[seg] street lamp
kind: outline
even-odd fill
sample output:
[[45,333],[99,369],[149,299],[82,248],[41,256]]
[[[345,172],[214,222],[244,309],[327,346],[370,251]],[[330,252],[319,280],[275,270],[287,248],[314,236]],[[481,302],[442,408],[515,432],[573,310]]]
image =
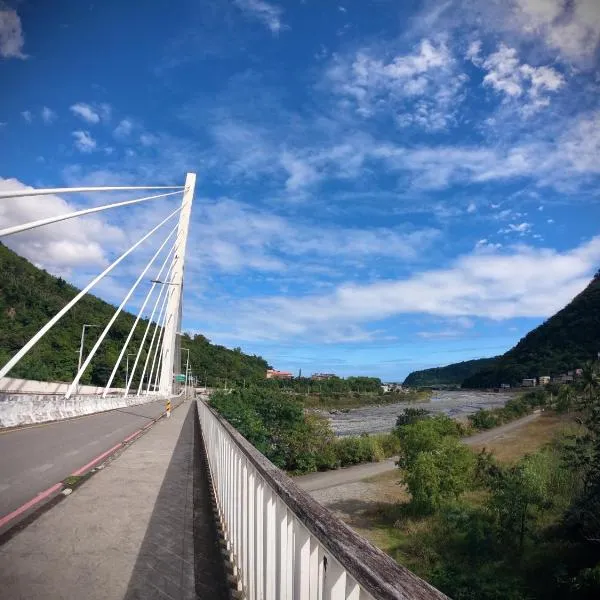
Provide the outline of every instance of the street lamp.
[[180,284],[178,283],[164,282],[160,280],[156,279],[151,279],[150,281],[155,284],[168,285],[179,286]]
[[[185,392],[186,398],[187,396],[188,377],[189,361],[189,348],[181,348],[181,350],[183,350],[187,351],[186,368],[185,376],[186,374],[185,383],[186,388]],[[179,333],[180,335],[180,332],[176,332]]]
[[134,356],[138,353],[136,352],[132,352],[134,353],[128,353],[126,356],[126,378],[125,382],[127,387],[129,384],[129,360],[128,362],[129,356]]
[[79,353],[78,368],[78,374],[81,369],[82,360],[83,352],[84,339],[85,335],[85,331],[86,327],[100,327],[100,325],[90,324],[83,324],[81,336]]

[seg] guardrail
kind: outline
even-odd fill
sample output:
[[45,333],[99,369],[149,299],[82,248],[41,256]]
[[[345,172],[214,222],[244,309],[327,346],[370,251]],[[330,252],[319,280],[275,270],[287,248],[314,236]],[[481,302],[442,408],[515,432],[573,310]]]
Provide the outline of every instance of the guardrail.
[[202,400],[198,400],[198,410],[202,434],[217,502],[217,508],[238,582],[245,597],[250,600],[387,600],[396,599],[441,600],[447,597],[358,535],[293,482],[286,474],[276,467]]

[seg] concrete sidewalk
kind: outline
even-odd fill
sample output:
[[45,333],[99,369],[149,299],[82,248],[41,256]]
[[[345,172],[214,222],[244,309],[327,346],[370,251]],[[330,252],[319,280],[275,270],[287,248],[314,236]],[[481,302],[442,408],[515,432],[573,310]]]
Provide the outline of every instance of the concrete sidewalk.
[[0,590],[3,598],[20,599],[67,599],[80,598],[116,600],[156,599],[228,598],[224,568],[219,550],[202,456],[199,450],[199,430],[194,403],[185,403],[168,418],[162,420],[65,499],[0,547]]

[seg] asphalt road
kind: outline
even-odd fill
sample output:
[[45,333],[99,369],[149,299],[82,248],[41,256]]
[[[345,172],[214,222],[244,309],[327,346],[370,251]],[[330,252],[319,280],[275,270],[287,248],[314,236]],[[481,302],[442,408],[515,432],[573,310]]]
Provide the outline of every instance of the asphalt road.
[[128,407],[76,418],[0,432],[0,517],[12,512],[41,492],[52,486],[114,446],[164,412],[164,400]]
[[[295,477],[294,480],[298,486],[309,492],[357,482],[370,477],[395,469],[396,457],[378,462],[361,464],[333,471],[317,472]],[[500,426],[462,439],[466,445],[478,445],[489,442],[538,418],[541,414],[537,412]]]

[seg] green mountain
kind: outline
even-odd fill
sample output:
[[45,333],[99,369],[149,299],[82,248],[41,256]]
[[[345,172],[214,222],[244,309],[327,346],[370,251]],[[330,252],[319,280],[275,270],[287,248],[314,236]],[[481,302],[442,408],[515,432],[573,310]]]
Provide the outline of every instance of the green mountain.
[[489,367],[499,358],[497,356],[492,358],[485,358],[466,361],[445,366],[432,368],[411,372],[404,381],[404,386],[418,387],[433,386],[456,385],[461,385],[464,379],[473,375],[482,369]]
[[405,381],[406,385],[420,386],[461,383],[464,388],[486,388],[497,387],[504,383],[513,385],[521,382],[522,378],[559,375],[573,369],[581,367],[585,362],[596,358],[600,349],[600,271],[598,271],[588,286],[564,308],[528,334],[513,348],[501,356],[458,363],[439,368],[412,372]]
[[545,322],[530,332],[513,348],[500,357],[493,363],[467,378],[463,382],[463,387],[475,388],[486,387],[495,387],[503,383],[515,384],[527,377],[537,377],[545,375],[558,375],[582,366],[585,362],[596,358],[600,348],[600,270],[590,284],[565,307]]
[[[55,314],[78,293],[78,289],[38,268],[0,243],[0,366],[13,355]],[[11,372],[10,376],[37,380],[60,381],[71,381],[77,369],[81,330],[84,323],[102,326],[87,329],[84,355],[90,350],[100,332],[115,311],[115,307],[88,293],[51,329]],[[221,381],[238,382],[263,380],[268,364],[262,357],[244,354],[239,348],[232,350],[211,343],[202,335],[188,336],[182,335],[182,347],[189,348],[191,369],[203,384],[206,379],[209,385],[216,385]],[[82,383],[100,385],[105,384],[136,316],[123,312],[113,325],[82,379]],[[129,345],[130,353],[138,350],[148,320],[141,320]],[[123,359],[113,385],[120,386],[124,383],[126,365]]]

